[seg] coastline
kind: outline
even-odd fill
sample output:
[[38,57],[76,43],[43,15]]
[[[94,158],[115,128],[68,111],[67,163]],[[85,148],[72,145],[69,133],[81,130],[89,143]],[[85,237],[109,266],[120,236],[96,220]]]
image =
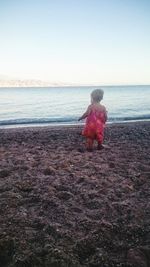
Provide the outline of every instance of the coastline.
[[150,163],[150,122],[139,122],[117,123],[107,124],[105,131],[105,138],[104,143],[108,146],[99,152],[95,147],[94,152],[81,152],[85,141],[81,134],[82,125],[70,126],[46,126],[4,129],[0,128],[0,205],[1,209],[0,224],[0,245],[2,253],[0,251],[0,262],[14,267],[27,265],[35,267],[52,266],[88,267],[95,266],[120,266],[134,266],[138,267],[144,264],[150,264],[149,254],[150,250]]
[[[0,125],[0,130],[6,129],[22,129],[20,128],[27,129],[38,129],[43,128],[41,129],[48,128],[52,128],[56,129],[60,127],[60,128],[67,127],[82,127],[84,126],[84,122],[74,123],[76,122],[68,123],[46,123],[42,122],[44,123],[36,123],[18,124],[20,123],[16,124]],[[126,124],[141,123],[150,123],[150,119],[139,120],[133,119],[134,120],[118,121],[108,121],[106,124],[107,126],[112,125],[119,125]]]

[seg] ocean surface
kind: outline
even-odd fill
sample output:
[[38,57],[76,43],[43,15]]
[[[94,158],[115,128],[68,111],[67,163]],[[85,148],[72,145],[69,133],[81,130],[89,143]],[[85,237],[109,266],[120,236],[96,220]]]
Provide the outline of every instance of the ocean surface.
[[[0,127],[28,126],[45,125],[72,124],[79,124],[77,121],[78,117],[83,114],[90,103],[90,94],[92,90],[99,87],[71,87],[37,88],[20,88],[0,88]],[[106,107],[108,112],[108,122],[112,123],[143,120],[150,120],[150,86],[103,86],[101,87],[104,91],[104,98],[102,102]]]

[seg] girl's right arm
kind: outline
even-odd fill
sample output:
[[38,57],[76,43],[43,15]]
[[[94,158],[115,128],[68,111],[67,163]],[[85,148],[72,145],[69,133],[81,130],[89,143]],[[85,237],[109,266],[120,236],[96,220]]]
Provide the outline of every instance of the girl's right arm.
[[77,120],[79,121],[86,118],[90,112],[91,108],[91,104],[87,109],[86,112]]
[[104,121],[106,122],[108,118],[107,113],[106,107],[104,110]]

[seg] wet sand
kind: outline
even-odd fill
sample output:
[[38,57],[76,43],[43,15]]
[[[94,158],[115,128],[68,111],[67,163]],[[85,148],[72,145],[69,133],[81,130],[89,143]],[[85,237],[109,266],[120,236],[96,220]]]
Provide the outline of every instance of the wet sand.
[[139,122],[137,123],[115,124],[107,126],[105,132],[105,140],[106,148],[99,151],[95,148],[93,152],[83,151],[85,141],[81,134],[81,127],[55,127],[0,129],[0,266],[17,267],[115,267],[135,266],[140,267],[150,267],[150,122]]

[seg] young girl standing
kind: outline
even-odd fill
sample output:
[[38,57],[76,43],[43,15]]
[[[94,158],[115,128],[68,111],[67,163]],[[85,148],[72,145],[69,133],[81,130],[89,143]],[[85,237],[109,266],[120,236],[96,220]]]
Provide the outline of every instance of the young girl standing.
[[92,151],[93,147],[94,140],[96,140],[98,143],[98,149],[102,149],[103,148],[102,143],[103,143],[104,129],[107,118],[107,112],[105,106],[104,106],[100,103],[103,98],[103,94],[104,94],[103,90],[99,89],[95,89],[91,94],[91,105],[89,105],[86,112],[78,119],[79,121],[86,118],[86,123],[84,128],[82,132],[82,135],[86,137],[87,140],[86,145],[88,151]]

